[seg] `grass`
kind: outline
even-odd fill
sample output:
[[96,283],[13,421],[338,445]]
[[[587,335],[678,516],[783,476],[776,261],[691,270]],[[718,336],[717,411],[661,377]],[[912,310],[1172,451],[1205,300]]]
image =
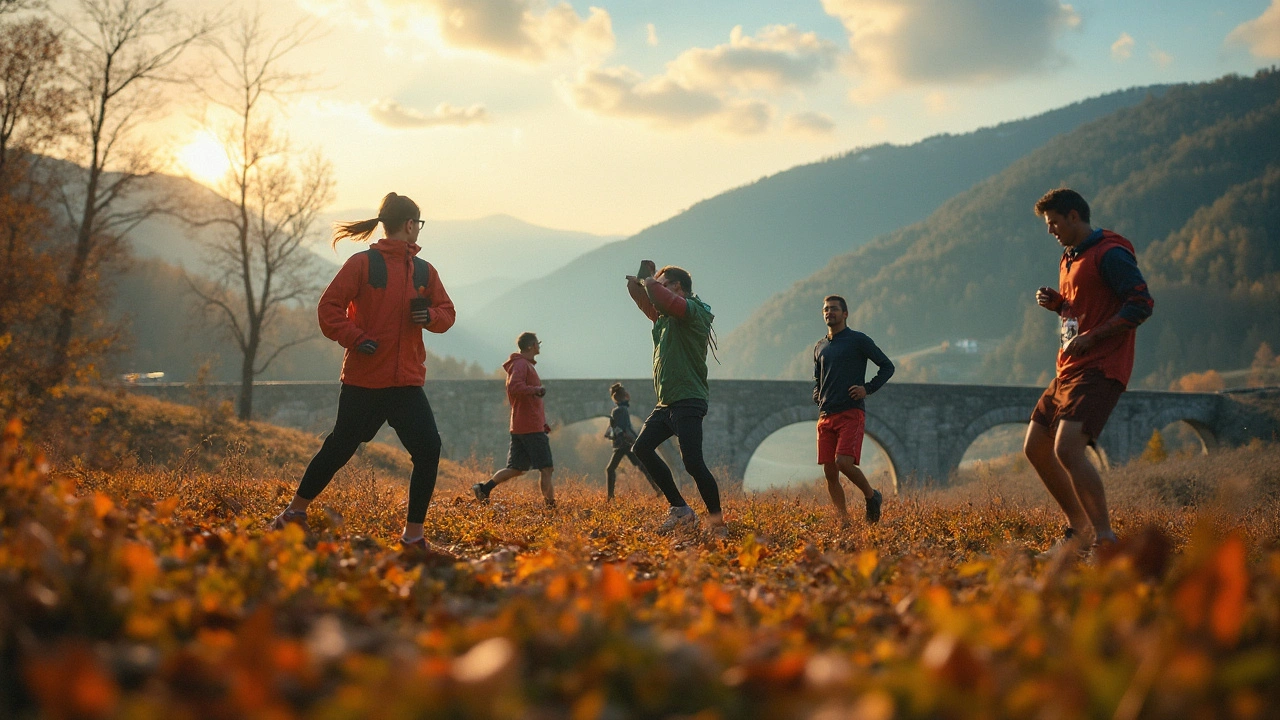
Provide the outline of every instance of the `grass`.
[[[110,409],[95,426],[135,456],[93,467],[93,436],[74,436],[51,468],[9,428],[0,455],[0,654],[19,671],[5,674],[2,713],[35,717],[572,717],[960,717],[1274,717],[1280,710],[1280,446],[1266,444],[1115,469],[1105,476],[1123,546],[1115,556],[1091,564],[1037,557],[1060,533],[1061,520],[1032,476],[1012,460],[981,463],[947,489],[888,497],[881,525],[840,529],[819,487],[724,498],[731,536],[722,543],[699,531],[666,538],[652,532],[666,510],[635,475],[624,475],[616,502],[583,477],[558,478],[559,510],[543,510],[533,477],[504,485],[484,507],[470,499],[468,487],[488,472],[474,463],[445,465],[427,520],[427,535],[464,559],[402,554],[390,546],[403,521],[406,470],[359,461],[346,468],[312,508],[312,531],[265,532],[264,523],[288,500],[303,462],[319,441],[264,428],[224,428],[225,441],[181,447],[201,423],[143,404],[129,411]],[[105,402],[96,397],[67,412],[93,412]],[[263,436],[254,446],[238,432]]]

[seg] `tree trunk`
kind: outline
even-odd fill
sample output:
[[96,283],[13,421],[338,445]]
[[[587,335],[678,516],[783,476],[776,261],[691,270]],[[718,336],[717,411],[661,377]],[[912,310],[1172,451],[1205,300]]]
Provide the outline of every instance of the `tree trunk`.
[[61,306],[54,335],[51,354],[44,378],[38,381],[42,392],[62,382],[69,371],[69,350],[77,314],[77,297],[81,292],[86,269],[89,263],[93,242],[92,229],[96,214],[96,200],[99,175],[96,168],[91,168],[83,213],[77,235],[76,246],[61,293]]
[[238,418],[242,421],[249,421],[252,415],[253,385],[255,374],[253,370],[254,361],[256,354],[256,348],[245,350],[242,363],[240,392],[238,402]]

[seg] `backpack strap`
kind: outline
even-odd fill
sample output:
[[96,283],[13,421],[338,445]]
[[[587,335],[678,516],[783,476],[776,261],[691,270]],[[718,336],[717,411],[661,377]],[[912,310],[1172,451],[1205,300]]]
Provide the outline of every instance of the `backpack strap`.
[[[383,289],[387,287],[388,279],[386,263],[385,259],[380,251],[372,248],[363,252],[367,256],[368,272],[368,283],[370,287]],[[431,276],[431,266],[425,259],[414,257],[413,284],[414,288],[426,287],[429,283]]]
[[414,289],[421,288],[428,286],[431,276],[431,266],[427,261],[421,258],[414,257]]
[[387,269],[385,259],[378,250],[372,248],[365,251],[368,267],[368,276],[367,280],[370,287],[376,288],[385,289],[387,285]]

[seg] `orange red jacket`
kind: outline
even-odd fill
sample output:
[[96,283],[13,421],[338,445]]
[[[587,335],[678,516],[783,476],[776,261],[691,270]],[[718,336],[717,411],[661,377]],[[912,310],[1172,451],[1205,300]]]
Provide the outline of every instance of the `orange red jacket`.
[[[345,348],[341,377],[342,383],[367,388],[422,386],[426,376],[425,363],[426,353],[421,330],[439,333],[447,331],[456,321],[455,309],[433,265],[427,287],[413,288],[413,260],[421,248],[414,243],[383,238],[371,246],[384,257],[387,273],[386,288],[372,288],[368,282],[368,256],[359,252],[347,260],[321,296],[318,307],[319,326],[324,335]],[[430,321],[425,325],[414,323],[410,316],[410,299],[421,296],[430,299]],[[379,344],[374,354],[365,354],[355,348],[370,338]]]
[[[1150,315],[1154,304],[1145,282],[1134,266],[1130,268],[1131,276],[1120,283],[1125,287],[1118,288],[1109,283],[1104,267],[1105,258],[1112,249],[1121,248],[1132,260],[1136,255],[1133,246],[1127,239],[1109,230],[1098,230],[1078,252],[1066,251],[1061,258],[1059,286],[1063,301],[1059,314],[1063,319],[1074,318],[1078,323],[1078,333],[1082,335],[1117,317],[1129,327],[1127,331],[1102,340],[1085,355],[1067,357],[1059,348],[1057,363],[1058,378],[1075,376],[1090,368],[1100,369],[1106,377],[1126,385],[1130,379],[1135,356],[1135,327]],[[1138,309],[1135,313],[1127,312],[1128,305]]]
[[536,393],[543,387],[534,366],[536,361],[527,360],[519,353],[512,353],[508,360],[502,366],[507,375],[506,392],[511,408],[510,430],[511,434],[523,434],[541,432],[549,432],[550,428],[546,423],[543,399]]

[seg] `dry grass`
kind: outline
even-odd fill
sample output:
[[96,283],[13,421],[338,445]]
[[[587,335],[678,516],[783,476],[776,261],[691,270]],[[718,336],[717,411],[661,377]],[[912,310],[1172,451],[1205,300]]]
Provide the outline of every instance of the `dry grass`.
[[357,463],[343,471],[313,508],[311,534],[263,530],[294,489],[298,468],[256,458],[247,450],[208,455],[203,466],[172,449],[172,463],[122,463],[107,471],[71,461],[50,479],[28,464],[17,442],[5,442],[0,487],[0,647],[24,669],[1,688],[2,710],[47,716],[338,717],[959,717],[1119,717],[1274,717],[1280,707],[1280,446],[1264,445],[1117,469],[1107,475],[1117,525],[1126,542],[1117,556],[1092,566],[1036,557],[1059,535],[1061,521],[1037,483],[1013,460],[981,464],[951,488],[888,497],[881,525],[839,528],[819,488],[725,497],[731,537],[721,542],[699,531],[665,538],[652,532],[666,510],[633,476],[625,477],[616,502],[583,477],[558,478],[559,510],[544,511],[532,476],[501,487],[487,506],[470,499],[468,487],[489,471],[475,463],[446,466],[427,518],[427,533],[463,560],[399,553],[389,546],[403,522],[406,472]]

